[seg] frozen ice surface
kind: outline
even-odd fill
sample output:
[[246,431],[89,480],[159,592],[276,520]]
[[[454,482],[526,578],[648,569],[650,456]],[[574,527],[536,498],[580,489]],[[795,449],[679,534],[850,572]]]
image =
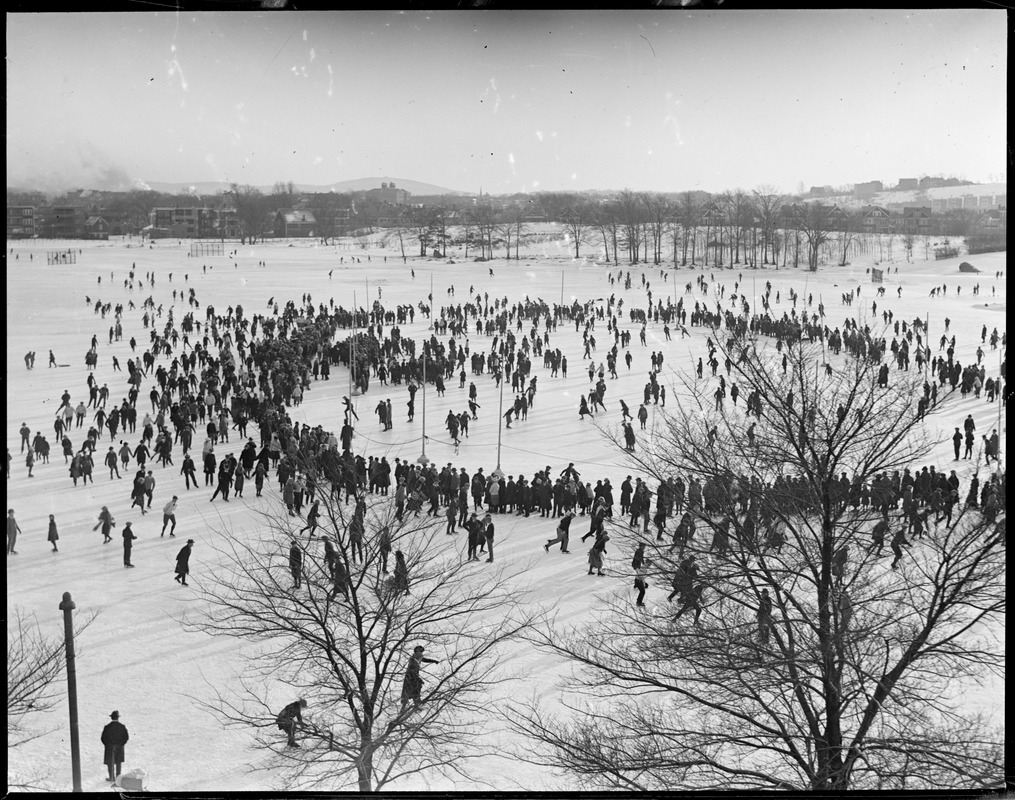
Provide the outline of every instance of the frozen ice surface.
[[[84,356],[93,333],[99,338],[98,383],[109,382],[112,402],[123,397],[126,374],[111,371],[112,354],[126,366],[132,334],[142,350],[148,339],[139,304],[150,294],[166,308],[173,306],[172,290],[196,289],[201,321],[209,302],[220,313],[239,302],[247,314],[264,313],[269,296],[282,304],[309,291],[315,303],[368,307],[379,295],[386,308],[425,301],[433,277],[434,305],[467,303],[470,285],[492,298],[562,300],[624,297],[624,310],[647,303],[640,276],[644,271],[655,297],[684,296],[684,286],[703,274],[727,285],[727,298],[741,272],[741,293],[760,298],[767,280],[782,294],[774,312],[791,309],[787,288],[822,299],[832,328],[870,304],[875,291],[862,258],[847,267],[823,266],[816,274],[800,269],[679,269],[624,265],[634,278],[631,290],[607,282],[611,267],[570,259],[568,247],[549,243],[528,249],[529,258],[476,263],[455,251],[453,264],[422,258],[403,259],[374,242],[369,249],[346,250],[305,241],[238,246],[237,256],[189,257],[189,241],[165,240],[143,247],[122,242],[14,242],[7,269],[7,441],[14,459],[6,496],[20,523],[19,555],[7,558],[7,602],[35,612],[48,634],[62,635],[60,596],[70,590],[80,613],[99,610],[99,619],[78,639],[77,678],[85,791],[105,789],[99,733],[115,707],[131,733],[125,768],[145,767],[152,791],[217,791],[272,789],[272,775],[247,771],[266,755],[251,750],[249,732],[222,729],[217,719],[198,711],[194,699],[234,683],[243,666],[244,647],[235,641],[182,632],[177,619],[195,604],[193,592],[172,582],[175,554],[189,536],[197,541],[192,560],[192,580],[215,568],[209,543],[224,526],[242,531],[257,523],[256,510],[278,501],[273,485],[264,498],[209,505],[204,487],[186,492],[177,468],[154,467],[157,483],[151,516],[128,512],[130,474],[118,482],[97,464],[94,485],[72,487],[51,423],[64,388],[76,399],[86,396]],[[668,405],[678,401],[671,370],[687,370],[705,351],[705,332],[690,327],[691,339],[664,341],[662,325],[649,325],[647,347],[638,344],[638,327],[622,315],[622,327],[633,331],[631,371],[618,359],[619,380],[607,380],[607,413],[579,422],[578,400],[590,387],[580,334],[564,323],[549,341],[569,358],[568,378],[551,378],[538,357],[532,359],[539,390],[527,419],[504,431],[501,461],[505,473],[530,476],[547,465],[556,473],[573,461],[585,481],[609,477],[616,488],[631,471],[596,428],[620,422],[619,397],[636,412],[654,350],[664,352]],[[1006,279],[994,280],[995,271],[1006,269],[1004,252],[939,261],[895,261],[885,277],[886,293],[877,306],[892,309],[896,319],[928,318],[935,343],[949,316],[961,363],[974,362],[982,324],[1005,331]],[[541,550],[556,523],[535,517],[497,517],[497,560],[526,560],[538,599],[556,610],[564,624],[580,624],[601,594],[631,592],[627,577],[587,578],[583,547],[568,556]],[[496,466],[498,394],[490,376],[467,376],[477,384],[481,409],[456,455],[441,424],[449,409],[467,410],[467,391],[450,379],[444,399],[427,390],[427,454],[434,462],[490,471]],[[421,453],[421,396],[413,424],[405,420],[405,386],[380,386],[374,378],[368,393],[356,400],[360,418],[354,448],[372,455],[415,459]],[[52,732],[10,753],[18,768],[48,773],[46,784],[57,791],[70,788],[70,767],[66,701],[37,718],[31,724]],[[941,442],[931,458],[951,469],[950,431],[970,412],[982,434],[997,425],[997,407],[972,398],[956,401],[928,421],[930,436]],[[341,424],[341,396],[348,393],[347,371],[337,366],[330,382],[315,382],[292,418],[337,431]],[[509,663],[523,677],[509,694],[554,699],[556,679],[567,667],[521,643]],[[554,789],[568,785],[548,772],[494,756],[476,765],[476,772],[497,789]],[[92,527],[102,504],[108,505],[119,523],[134,521],[134,570],[123,570],[119,537],[106,547]],[[18,451],[20,423],[45,433],[53,446],[49,465],[37,464],[30,480]],[[124,340],[106,344],[112,315],[103,320],[91,309],[96,300],[138,304],[124,315]],[[961,687],[967,702],[999,715],[1003,702],[1003,683]],[[162,506],[174,492],[180,496],[177,538],[159,538]],[[389,787],[403,790],[484,788],[477,784],[419,778]],[[133,262],[139,277],[154,269],[157,285],[128,292],[122,284]],[[46,266],[47,249],[81,248],[75,265]],[[389,397],[395,410],[393,430],[383,433],[372,407]],[[597,364],[603,361],[612,339],[604,322],[596,323]],[[50,512],[59,522],[60,552],[54,555],[45,539]],[[401,326],[405,336],[428,336],[428,320],[417,311],[414,324]],[[851,309],[841,305],[840,295],[859,286],[862,293]],[[491,725],[491,746],[502,749],[509,736]],[[606,566],[625,567],[629,554],[611,552]],[[472,351],[489,349],[488,338],[469,334]],[[987,346],[988,374],[997,374],[997,353]],[[976,264],[981,274],[958,274],[962,259]],[[49,348],[66,368],[46,369]],[[22,356],[37,351],[36,368],[26,371]],[[928,292],[947,283],[947,296],[931,299]],[[189,307],[179,298],[175,304],[177,321]],[[139,410],[147,404],[148,382],[139,393]],[[965,461],[957,468],[965,485],[970,467]],[[280,705],[290,701],[283,687],[275,687]],[[602,257],[600,248],[584,248],[591,258]],[[86,428],[70,434],[78,445]]]

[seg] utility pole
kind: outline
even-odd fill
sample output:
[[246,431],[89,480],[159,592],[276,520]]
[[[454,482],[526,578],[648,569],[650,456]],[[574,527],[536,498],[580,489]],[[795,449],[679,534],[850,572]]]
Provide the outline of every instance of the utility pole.
[[72,616],[72,612],[76,607],[69,592],[65,592],[62,597],[62,601],[59,606],[64,615],[65,641],[65,649],[67,669],[69,715],[70,715],[70,739],[72,767],[73,792],[79,793],[83,792],[82,785],[78,722],[74,636]]
[[500,382],[500,394],[498,420],[499,420],[497,450],[497,464],[495,469],[492,474],[495,479],[499,481],[503,478],[504,473],[501,467],[501,446],[503,423],[503,404],[504,382],[503,372],[501,373]]
[[1002,424],[1003,420],[1002,416],[1003,400],[1002,391],[1004,387],[1001,376],[1004,370],[1005,351],[1007,347],[999,348],[999,373],[997,391],[998,415],[997,425],[998,445],[995,455],[999,469],[1001,465],[1000,459],[1001,453],[1001,443],[1004,439]]
[[351,398],[355,396],[355,386],[353,377],[353,373],[355,368],[355,348],[358,332],[358,309],[356,299],[356,294],[354,291],[353,316],[353,331],[354,331],[349,350],[350,366],[349,381],[350,379],[349,395],[351,404]]
[[[430,322],[428,330],[433,331],[434,329],[434,323],[433,319],[434,313],[433,284],[433,274],[431,271],[430,292]],[[424,362],[424,369],[425,367],[425,360]]]
[[422,352],[423,365],[422,363],[422,392],[423,396],[422,403],[422,451],[421,455],[416,462],[425,467],[430,462],[425,453],[426,435],[426,365],[425,345]]

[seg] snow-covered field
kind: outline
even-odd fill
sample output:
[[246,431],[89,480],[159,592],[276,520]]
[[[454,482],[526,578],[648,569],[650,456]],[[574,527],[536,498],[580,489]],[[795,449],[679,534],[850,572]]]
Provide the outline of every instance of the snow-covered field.
[[[7,261],[7,443],[13,458],[6,500],[20,522],[19,555],[7,558],[7,602],[35,613],[49,635],[62,634],[61,595],[71,591],[79,613],[102,612],[78,641],[77,678],[85,791],[105,789],[100,731],[115,708],[130,731],[125,771],[140,766],[150,773],[150,788],[161,791],[267,790],[274,787],[271,773],[248,771],[266,755],[249,750],[250,733],[222,729],[217,719],[198,711],[195,699],[236,683],[245,655],[238,642],[182,632],[177,619],[194,604],[194,593],[171,580],[179,543],[193,537],[192,581],[215,568],[211,543],[222,528],[250,529],[259,510],[279,501],[272,482],[262,498],[210,505],[205,487],[187,492],[177,468],[154,467],[157,483],[151,516],[129,514],[129,474],[118,482],[97,464],[94,485],[73,487],[51,425],[63,391],[87,400],[85,356],[93,333],[99,339],[97,381],[110,383],[112,403],[125,396],[126,374],[111,371],[113,354],[126,366],[131,335],[146,344],[139,303],[150,294],[166,308],[173,306],[172,290],[194,287],[203,312],[210,302],[221,312],[240,302],[249,314],[264,312],[268,299],[299,301],[306,291],[318,302],[365,306],[379,297],[386,307],[424,302],[433,279],[434,305],[467,303],[470,288],[512,301],[541,297],[549,303],[610,297],[615,292],[629,308],[646,306],[643,271],[655,297],[681,297],[703,270],[631,266],[632,289],[608,283],[608,267],[573,260],[564,244],[531,245],[522,260],[448,263],[414,258],[405,266],[392,248],[342,249],[303,242],[239,246],[237,257],[189,257],[189,241],[168,240],[149,247],[116,242],[14,243]],[[618,424],[620,397],[636,412],[654,351],[665,353],[666,370],[688,370],[705,351],[705,333],[691,327],[691,338],[665,342],[661,325],[649,325],[647,347],[638,344],[638,326],[623,321],[633,334],[631,371],[619,360],[620,379],[608,382],[607,414],[579,422],[578,399],[590,386],[580,333],[563,323],[549,341],[568,357],[568,378],[551,378],[538,356],[532,361],[539,389],[527,419],[504,431],[500,461],[506,473],[530,475],[547,465],[556,473],[573,461],[585,481],[608,477],[616,488],[631,471],[595,427]],[[890,308],[898,319],[928,318],[935,344],[948,317],[961,363],[974,362],[982,325],[1004,332],[1006,303],[1005,252],[940,261],[894,262],[877,309]],[[579,624],[600,595],[630,592],[625,554],[612,554],[614,574],[602,579],[587,577],[585,558],[541,551],[555,523],[537,518],[497,518],[498,560],[525,560],[538,597],[566,624]],[[828,325],[835,327],[875,299],[866,262],[843,267],[827,266],[815,274],[800,270],[704,270],[705,277],[726,284],[728,296],[742,271],[741,293],[760,298],[767,280],[782,294],[774,312],[789,309],[788,288],[825,303]],[[441,424],[449,411],[467,410],[467,390],[450,380],[444,399],[427,392],[427,454],[433,461],[489,471],[497,465],[498,397],[491,377],[469,378],[477,383],[481,409],[456,455]],[[414,423],[405,421],[405,386],[381,386],[374,380],[368,393],[356,399],[360,419],[353,448],[368,455],[415,459],[422,451],[420,397]],[[31,724],[51,732],[9,754],[15,771],[43,773],[52,790],[69,790],[71,780],[66,700]],[[951,428],[971,413],[981,435],[998,424],[998,407],[973,398],[955,401],[927,421],[936,463],[951,466]],[[508,664],[520,677],[504,694],[552,698],[563,667],[521,643]],[[341,424],[341,396],[348,393],[347,371],[336,367],[329,382],[316,382],[292,417],[337,431]],[[475,774],[497,789],[554,789],[568,786],[561,777],[502,758],[484,758]],[[120,523],[134,521],[134,570],[123,570],[119,538],[109,547],[91,529],[104,503]],[[50,464],[37,464],[31,479],[18,452],[21,422],[46,435],[53,447]],[[92,311],[95,300],[138,304],[124,315],[124,341],[107,344],[112,315],[103,320]],[[970,703],[1001,714],[1004,685],[962,687]],[[180,496],[177,539],[160,538],[161,507],[174,493]],[[139,276],[154,269],[155,288],[128,292],[123,284],[133,263]],[[46,266],[47,249],[81,248],[75,265]],[[383,433],[372,408],[389,397],[395,410],[394,429]],[[391,789],[474,789],[482,785],[418,780]],[[52,554],[46,537],[48,514],[57,516],[60,552]],[[417,312],[414,324],[402,326],[404,336],[427,336],[428,320]],[[603,361],[611,339],[600,322],[596,363]],[[860,304],[843,307],[840,294],[861,286]],[[489,746],[502,749],[511,737],[491,728]],[[998,353],[985,345],[988,375],[996,375]],[[284,687],[268,687],[280,706],[291,700]],[[489,339],[470,336],[472,350],[488,350]],[[961,260],[972,262],[982,274],[959,274]],[[35,369],[25,370],[24,353],[37,351]],[[675,380],[668,376],[668,403],[677,402]],[[48,350],[67,368],[47,369]],[[965,486],[971,462],[962,462],[957,470]],[[931,299],[930,289],[945,284],[947,295]],[[139,409],[147,405],[148,384],[140,392]],[[189,309],[177,299],[176,320]],[[84,430],[70,432],[77,446]]]

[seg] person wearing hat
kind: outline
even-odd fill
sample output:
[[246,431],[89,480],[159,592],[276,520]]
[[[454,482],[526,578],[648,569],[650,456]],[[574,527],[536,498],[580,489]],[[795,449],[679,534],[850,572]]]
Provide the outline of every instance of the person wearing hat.
[[436,664],[440,661],[424,657],[424,647],[416,646],[409,661],[404,678],[401,696],[402,709],[403,713],[411,700],[414,707],[418,707],[421,701],[420,696],[423,684],[420,674],[420,664],[425,663]]
[[110,480],[115,476],[119,479],[122,477],[119,472],[118,465],[118,456],[113,446],[109,446],[107,453],[104,459],[104,463],[110,469]]
[[698,574],[698,569],[695,561],[696,555],[691,552],[678,566],[672,582],[673,590],[667,598],[667,602],[672,602],[673,598],[679,595],[679,599],[683,602],[687,597]]
[[492,517],[489,513],[484,516],[482,523],[482,535],[485,542],[488,553],[487,563],[493,563],[493,557],[494,525],[492,521]]
[[187,543],[179,552],[176,559],[176,575],[175,580],[185,586],[188,585],[186,581],[186,577],[189,573],[189,560],[194,543],[194,539],[188,539]]
[[478,561],[478,552],[482,538],[483,524],[478,518],[475,512],[471,512],[469,518],[466,523],[467,537],[467,561]]
[[7,525],[7,554],[17,554],[15,547],[17,537],[21,530],[14,516],[14,508],[8,510]]
[[548,552],[550,546],[559,542],[561,543],[560,551],[563,553],[570,553],[567,547],[569,539],[569,531],[570,525],[575,516],[575,512],[572,510],[566,513],[561,519],[556,530],[556,538],[547,541],[544,545],[544,551]]
[[635,574],[634,587],[638,594],[636,600],[636,606],[644,606],[644,596],[648,585],[645,579],[645,568],[651,565],[651,560],[645,558],[645,542],[639,542],[632,560],[632,568]]
[[97,530],[101,527],[104,538],[103,543],[107,543],[113,540],[110,534],[112,527],[115,527],[115,522],[106,505],[102,507],[100,514],[98,517],[98,523],[93,527],[93,531]]
[[621,485],[620,504],[620,508],[621,514],[625,516],[629,515],[633,492],[632,476],[628,474]]
[[56,543],[59,539],[57,528],[54,515],[50,513],[49,517],[48,534],[48,539],[52,544],[52,552],[58,552],[58,548]]
[[104,762],[108,769],[107,782],[114,782],[121,774],[122,763],[125,759],[124,748],[129,739],[129,735],[125,726],[119,722],[119,712],[114,710],[110,715],[111,721],[103,729],[101,736],[101,742],[104,746]]
[[125,568],[133,568],[134,566],[131,562],[132,542],[138,538],[133,532],[131,528],[131,522],[125,523],[122,531],[123,545],[123,559]]
[[171,522],[172,526],[170,530],[170,538],[175,536],[176,519],[175,512],[178,501],[178,497],[174,495],[171,500],[164,506],[163,513],[163,525],[160,537],[165,535],[166,526]]

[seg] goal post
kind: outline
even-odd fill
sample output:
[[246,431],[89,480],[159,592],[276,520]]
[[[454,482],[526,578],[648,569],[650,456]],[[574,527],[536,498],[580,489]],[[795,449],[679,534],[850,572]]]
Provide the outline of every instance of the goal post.
[[883,270],[875,268],[872,268],[871,270],[872,284],[883,284]]
[[47,265],[68,264],[75,264],[77,252],[73,250],[65,250],[63,251],[47,251]]
[[190,256],[223,256],[225,253],[223,242],[212,242],[191,242]]

